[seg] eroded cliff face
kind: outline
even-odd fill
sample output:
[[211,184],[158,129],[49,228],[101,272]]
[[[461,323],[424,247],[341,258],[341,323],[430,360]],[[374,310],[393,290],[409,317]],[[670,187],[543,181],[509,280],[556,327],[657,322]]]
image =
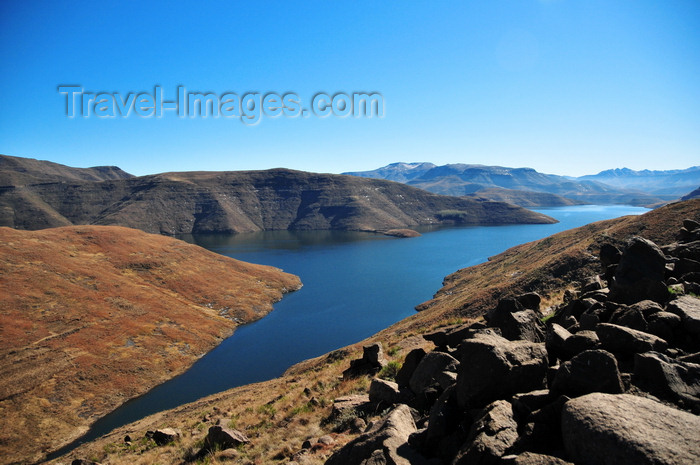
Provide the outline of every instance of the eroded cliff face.
[[297,277],[271,267],[249,264],[225,257],[175,239],[122,227],[78,226],[30,232],[0,227],[0,413],[0,463],[27,463],[40,459],[44,452],[56,449],[83,433],[90,424],[127,400],[184,371],[202,355],[213,348],[239,324],[252,321],[266,315],[285,292],[297,289],[302,285]]
[[479,199],[442,196],[393,182],[339,175],[311,173],[281,169],[263,171],[167,173],[149,176],[91,181],[68,179],[58,182],[54,176],[40,182],[36,176],[29,182],[0,186],[0,225],[29,230],[76,224],[120,225],[163,234],[230,232],[234,233],[267,230],[378,230],[437,224],[487,224],[552,223],[552,218],[513,205]]

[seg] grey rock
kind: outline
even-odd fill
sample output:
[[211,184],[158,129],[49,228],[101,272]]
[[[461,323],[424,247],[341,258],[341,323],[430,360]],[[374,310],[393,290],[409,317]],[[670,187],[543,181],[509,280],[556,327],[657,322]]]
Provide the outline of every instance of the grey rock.
[[601,345],[599,339],[595,331],[586,330],[582,330],[573,335],[565,341],[563,349],[567,359],[587,350],[592,350],[597,348]]
[[652,351],[662,351],[666,349],[668,345],[666,341],[654,335],[620,326],[611,324],[601,323],[596,328],[596,332],[601,342],[603,348],[612,352],[617,352],[631,354]]
[[682,224],[684,228],[690,232],[692,232],[699,228],[700,228],[700,223],[692,219],[684,219]]
[[620,393],[624,391],[624,387],[620,375],[616,359],[613,355],[603,350],[589,350],[581,353],[561,365],[552,383],[551,390],[555,393],[574,397],[583,395],[593,392]]
[[641,310],[631,307],[623,306],[616,310],[615,310],[609,320],[609,323],[618,325],[641,331],[647,331],[648,324]]
[[649,399],[625,394],[617,395],[594,393],[567,401],[562,412],[562,430],[564,445],[569,459],[578,465],[632,465],[687,464],[700,463],[700,442],[697,435],[700,430],[700,417],[664,405]]
[[442,352],[433,351],[427,354],[419,363],[409,381],[409,386],[413,393],[418,394],[422,393],[427,388],[436,382],[438,374],[442,372],[449,371],[456,372],[459,365],[458,361],[450,355]]
[[573,335],[569,331],[556,323],[547,326],[545,341],[546,348],[551,358],[557,358],[562,359],[566,358],[565,345],[566,341]]
[[600,260],[604,270],[609,266],[618,264],[620,260],[622,254],[618,248],[611,244],[606,243],[602,245],[599,254]]
[[160,446],[173,442],[181,437],[183,435],[179,429],[169,428],[164,428],[153,431],[152,438],[156,444]]
[[481,413],[471,427],[468,439],[453,461],[451,465],[480,465],[497,464],[500,460],[513,446],[518,438],[517,425],[514,419],[511,404],[503,400],[499,400],[487,406]]
[[246,435],[238,430],[226,428],[221,426],[211,426],[209,430],[204,442],[204,449],[209,450],[234,448],[250,442]]
[[541,302],[541,297],[538,293],[534,292],[530,292],[518,296],[516,299],[522,306],[524,309],[528,309],[532,310],[539,311],[539,307]]
[[363,347],[363,355],[361,359],[351,360],[349,368],[343,372],[344,379],[348,379],[367,374],[376,374],[388,363],[384,357],[382,346],[379,342]]
[[610,300],[617,302],[630,304],[647,299],[664,303],[668,296],[668,291],[664,283],[666,264],[666,259],[661,249],[652,242],[640,237],[632,237],[628,243],[623,253],[610,286]]
[[658,312],[663,311],[662,306],[658,303],[651,300],[642,300],[631,305],[630,308],[640,311],[645,318],[649,317],[653,314]]
[[543,388],[548,365],[547,351],[544,343],[534,343],[527,341],[510,341],[497,335],[481,334],[462,343],[458,350],[460,362],[457,379],[457,398],[461,407],[472,407],[476,405],[482,405],[495,400],[507,398],[518,392],[527,392]]
[[634,361],[634,383],[657,397],[681,403],[682,405],[693,409],[696,413],[700,413],[700,364],[676,361],[665,355],[655,352],[650,352],[643,354],[636,354]]
[[359,409],[370,402],[369,395],[350,395],[348,396],[343,396],[336,398],[333,402],[331,413],[331,418],[337,418],[347,411]]
[[517,421],[520,422],[524,420],[533,412],[542,408],[551,401],[550,391],[546,389],[541,390],[533,391],[526,393],[518,393],[513,396],[512,401],[514,415]]
[[661,311],[663,312],[658,312],[650,316],[648,320],[648,332],[657,336],[667,341],[671,341],[674,339],[675,331],[681,324],[681,317],[672,313]]
[[582,294],[593,291],[599,290],[603,288],[603,283],[598,275],[594,275],[589,277],[585,280],[581,290]]
[[390,405],[399,402],[401,397],[400,391],[397,383],[378,378],[374,378],[371,383],[369,389],[369,398],[370,402],[378,404],[386,404]]
[[503,299],[498,302],[498,306],[486,315],[489,326],[501,329],[502,336],[510,340],[527,340],[533,342],[544,342],[544,328],[539,316],[534,310],[524,310],[521,304],[516,299]]
[[448,436],[458,425],[461,419],[460,410],[456,398],[455,387],[453,386],[444,391],[437,401],[433,405],[430,411],[428,426],[426,434],[426,442],[425,447],[429,449],[434,449],[440,442],[443,438]]
[[693,334],[700,334],[700,299],[689,295],[685,295],[668,303],[666,308],[668,312],[670,312],[680,316],[685,330]]
[[426,354],[425,350],[421,348],[417,348],[408,353],[404,361],[396,376],[396,381],[399,386],[408,386],[410,379],[419,363]]
[[324,464],[329,465],[377,465],[381,464],[394,465],[428,465],[428,461],[410,447],[407,443],[409,436],[417,430],[409,407],[402,404],[391,411],[387,417],[372,430],[356,438],[334,453]]
[[532,452],[525,452],[519,455],[504,456],[500,463],[503,465],[573,465],[572,463],[553,456],[534,453]]

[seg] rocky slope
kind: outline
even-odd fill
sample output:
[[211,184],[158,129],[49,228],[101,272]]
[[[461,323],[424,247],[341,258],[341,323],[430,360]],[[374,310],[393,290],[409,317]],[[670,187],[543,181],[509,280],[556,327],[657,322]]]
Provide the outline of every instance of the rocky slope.
[[373,178],[389,178],[404,179],[407,184],[440,194],[461,196],[475,194],[495,200],[502,199],[489,189],[498,188],[520,191],[520,195],[512,198],[522,206],[547,206],[566,205],[567,199],[576,203],[599,204],[622,204],[648,206],[660,204],[665,200],[677,199],[679,195],[668,195],[660,197],[643,190],[608,185],[596,180],[545,174],[530,168],[516,168],[470,164],[452,164],[437,166],[427,163],[419,163],[407,164],[397,163],[372,171],[349,173],[357,176]]
[[0,225],[29,230],[76,224],[120,225],[163,234],[230,232],[234,233],[267,230],[299,229],[384,230],[436,224],[490,224],[545,223],[555,221],[548,217],[505,203],[438,195],[393,182],[338,175],[309,173],[282,169],[264,171],[167,173],[149,176],[91,182],[66,179],[59,182],[51,179],[40,182],[0,186]]
[[[697,404],[700,393],[696,318],[697,266],[698,227],[682,218],[700,221],[700,199],[662,207],[639,217],[628,217],[595,223],[510,249],[478,266],[459,271],[445,279],[444,287],[415,314],[363,342],[299,364],[278,379],[235,389],[129,424],[53,463],[68,463],[77,457],[107,464],[188,463],[193,462],[263,464],[476,463],[554,464],[617,463],[696,463],[699,457]],[[169,426],[177,429],[169,446],[160,446],[145,433]],[[671,245],[660,250],[645,240]],[[637,282],[647,282],[635,297]],[[632,302],[652,297],[662,302]],[[546,326],[541,323],[544,314],[550,315]]]
[[81,435],[92,422],[131,398],[184,371],[200,356],[213,348],[238,325],[264,316],[283,293],[300,288],[299,278],[274,268],[249,264],[224,257],[174,239],[121,227],[79,226],[31,232],[0,228],[0,428],[0,463],[29,463]]

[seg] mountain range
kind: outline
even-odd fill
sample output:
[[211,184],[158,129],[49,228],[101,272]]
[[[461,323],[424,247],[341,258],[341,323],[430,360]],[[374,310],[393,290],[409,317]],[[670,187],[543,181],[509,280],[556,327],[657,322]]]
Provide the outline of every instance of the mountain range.
[[440,166],[430,163],[405,163],[399,162],[371,171],[351,172],[343,173],[360,177],[390,179],[440,194],[461,196],[475,194],[488,199],[510,201],[523,206],[555,206],[575,203],[598,204],[624,204],[644,206],[652,206],[680,198],[700,185],[700,167],[692,167],[685,170],[659,171],[637,171],[626,169],[610,170],[578,178],[541,173],[531,168],[515,168],[469,164],[451,164]]
[[481,224],[549,223],[556,221],[546,216],[508,203],[434,194],[418,188],[384,180],[279,169],[260,171],[196,172],[177,172],[135,177],[114,167],[78,169],[41,161],[0,156],[0,225],[29,230],[81,224],[118,225],[169,235],[188,233],[236,233],[269,230],[355,230],[374,231],[423,225],[460,224],[472,225]]

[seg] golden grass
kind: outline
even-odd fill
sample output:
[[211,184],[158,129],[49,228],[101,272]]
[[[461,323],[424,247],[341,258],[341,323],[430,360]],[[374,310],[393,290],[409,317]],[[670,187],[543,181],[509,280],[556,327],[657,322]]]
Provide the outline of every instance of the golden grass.
[[30,232],[0,227],[0,358],[0,464],[38,460],[45,452],[56,448],[84,432],[89,424],[127,400],[180,373],[233,332],[236,324],[231,318],[246,322],[262,317],[285,292],[300,287],[299,279],[273,268],[248,264],[224,257],[178,240],[120,227],[79,226]]

